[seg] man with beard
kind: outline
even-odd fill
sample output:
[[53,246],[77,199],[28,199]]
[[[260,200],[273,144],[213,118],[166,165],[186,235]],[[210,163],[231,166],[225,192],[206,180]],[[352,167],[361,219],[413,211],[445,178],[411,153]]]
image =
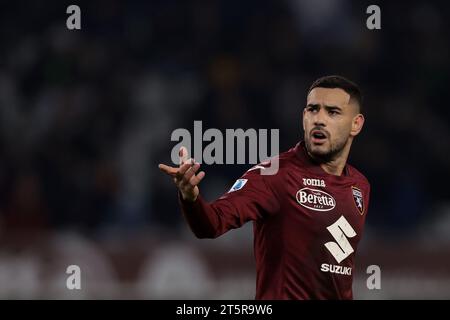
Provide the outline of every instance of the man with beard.
[[340,76],[327,76],[314,81],[308,92],[306,106],[303,111],[303,121],[304,139],[294,147],[278,156],[279,171],[273,175],[261,174],[271,163],[260,164],[250,169],[220,199],[208,204],[199,193],[198,183],[206,176],[204,172],[198,172],[200,165],[192,159],[188,160],[185,147],[180,149],[181,165],[175,168],[160,164],[160,169],[170,175],[178,188],[179,200],[184,215],[194,234],[200,238],[216,238],[231,229],[238,228],[248,221],[254,221],[254,246],[257,272],[256,299],[353,299],[352,286],[355,263],[355,252],[362,235],[369,199],[370,186],[366,178],[347,162],[352,143],[363,127],[364,117],[361,112],[362,102],[360,90],[356,84]]

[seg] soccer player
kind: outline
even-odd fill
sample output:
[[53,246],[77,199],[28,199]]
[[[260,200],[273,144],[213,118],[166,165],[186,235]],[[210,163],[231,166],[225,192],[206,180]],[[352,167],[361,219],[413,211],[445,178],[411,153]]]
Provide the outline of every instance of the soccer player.
[[218,200],[208,204],[200,195],[198,185],[206,174],[198,171],[201,166],[192,159],[188,160],[186,148],[180,148],[181,165],[177,168],[160,164],[159,168],[172,177],[179,191],[179,201],[184,215],[194,234],[199,238],[216,238],[231,229],[238,228],[248,221],[254,221],[254,247],[257,273],[256,288],[256,299],[353,299],[352,285],[355,262],[355,252],[362,235],[369,201],[370,186],[366,178],[347,162],[352,143],[363,127],[364,117],[361,112],[362,100],[359,86],[341,76],[326,76],[315,81],[308,91],[306,106],[303,111],[304,140],[286,152],[279,154],[279,171],[273,175],[260,174],[270,163],[259,164],[249,170]]

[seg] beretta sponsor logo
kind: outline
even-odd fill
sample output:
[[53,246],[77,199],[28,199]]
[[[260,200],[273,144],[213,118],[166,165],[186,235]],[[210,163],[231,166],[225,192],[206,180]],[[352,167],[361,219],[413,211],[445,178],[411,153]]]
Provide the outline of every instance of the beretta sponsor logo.
[[329,211],[335,208],[336,202],[334,198],[329,194],[321,190],[313,189],[306,187],[299,190],[296,195],[296,199],[299,204],[309,209],[317,211]]

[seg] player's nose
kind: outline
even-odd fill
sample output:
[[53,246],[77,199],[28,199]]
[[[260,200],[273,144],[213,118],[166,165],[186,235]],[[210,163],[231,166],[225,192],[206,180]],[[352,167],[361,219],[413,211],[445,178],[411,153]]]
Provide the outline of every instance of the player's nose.
[[325,113],[321,108],[319,111],[314,114],[313,119],[314,126],[326,126],[326,120]]

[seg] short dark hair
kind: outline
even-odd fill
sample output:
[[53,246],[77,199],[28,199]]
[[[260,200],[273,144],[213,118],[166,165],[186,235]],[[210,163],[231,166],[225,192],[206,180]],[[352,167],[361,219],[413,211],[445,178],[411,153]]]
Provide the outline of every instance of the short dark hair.
[[361,92],[359,86],[355,83],[341,76],[335,75],[331,75],[329,76],[325,76],[320,78],[313,82],[313,83],[309,89],[307,94],[309,94],[313,89],[318,87],[323,88],[339,88],[343,90],[350,95],[350,99],[355,100],[359,106],[360,111],[362,114],[362,104],[363,100]]

